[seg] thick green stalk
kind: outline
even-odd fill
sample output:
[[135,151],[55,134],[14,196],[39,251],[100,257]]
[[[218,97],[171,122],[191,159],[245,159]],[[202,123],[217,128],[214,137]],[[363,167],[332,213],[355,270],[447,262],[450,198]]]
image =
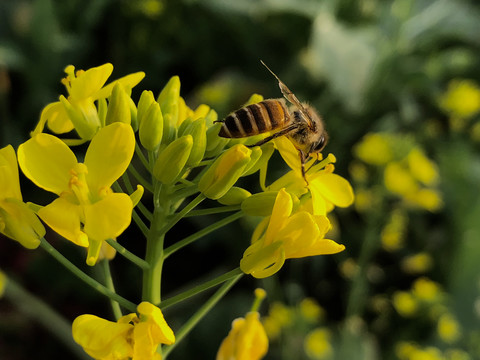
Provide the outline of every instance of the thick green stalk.
[[[105,259],[101,261],[101,265],[103,270],[105,281],[106,287],[113,292],[115,292],[115,289],[110,269],[110,265],[109,260]],[[110,298],[111,308],[116,320],[123,316],[119,303],[111,299]]]
[[150,266],[149,265],[146,261],[140,258],[126,249],[126,248],[121,245],[116,241],[112,239],[107,239],[106,242],[115,249],[118,253],[126,258],[138,266],[142,269],[146,269]]

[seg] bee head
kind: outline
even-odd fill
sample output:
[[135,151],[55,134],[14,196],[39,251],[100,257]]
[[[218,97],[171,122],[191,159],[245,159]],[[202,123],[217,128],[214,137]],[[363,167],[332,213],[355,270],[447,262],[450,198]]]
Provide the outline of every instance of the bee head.
[[322,151],[326,145],[328,141],[328,135],[326,131],[323,131],[319,136],[317,141],[313,142],[310,149],[310,153],[317,153]]

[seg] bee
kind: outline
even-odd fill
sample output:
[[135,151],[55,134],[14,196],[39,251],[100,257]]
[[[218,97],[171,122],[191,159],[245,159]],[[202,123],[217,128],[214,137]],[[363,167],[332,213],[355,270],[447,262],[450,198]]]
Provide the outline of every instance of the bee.
[[[248,147],[259,146],[281,136],[287,136],[292,142],[298,151],[301,162],[302,175],[305,180],[305,164],[309,156],[320,153],[328,142],[328,136],[323,121],[314,108],[305,103],[301,103],[293,93],[265,63],[260,61],[277,80],[284,98],[272,99],[267,99],[255,104],[248,105],[228,115],[222,122],[222,126],[219,132],[219,137],[232,138],[242,138],[273,131],[275,133]],[[286,100],[290,103],[288,107]]]

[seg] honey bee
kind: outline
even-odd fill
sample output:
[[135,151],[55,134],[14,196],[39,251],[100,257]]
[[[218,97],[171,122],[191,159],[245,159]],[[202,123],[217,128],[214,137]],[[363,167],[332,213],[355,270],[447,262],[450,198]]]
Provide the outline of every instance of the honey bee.
[[[300,155],[302,175],[305,180],[305,163],[309,156],[321,152],[327,143],[328,137],[323,121],[314,108],[305,103],[301,103],[293,93],[265,63],[260,61],[277,80],[281,91],[285,99],[281,98],[275,99],[267,99],[255,104],[248,105],[228,115],[222,122],[222,126],[219,132],[219,137],[232,138],[243,138],[271,131],[276,131],[271,135],[249,147],[259,146],[280,136],[287,136],[292,142]],[[286,99],[291,105],[287,106]]]

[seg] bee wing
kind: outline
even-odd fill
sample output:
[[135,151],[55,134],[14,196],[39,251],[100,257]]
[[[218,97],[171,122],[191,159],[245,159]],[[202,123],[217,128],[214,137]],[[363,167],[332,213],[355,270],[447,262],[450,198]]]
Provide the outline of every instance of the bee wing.
[[307,122],[309,127],[314,131],[315,127],[314,122],[313,122],[305,108],[298,99],[293,93],[280,79],[262,60],[260,60],[261,62],[267,69],[277,80],[279,84],[279,87],[286,100],[297,107],[303,115]]

